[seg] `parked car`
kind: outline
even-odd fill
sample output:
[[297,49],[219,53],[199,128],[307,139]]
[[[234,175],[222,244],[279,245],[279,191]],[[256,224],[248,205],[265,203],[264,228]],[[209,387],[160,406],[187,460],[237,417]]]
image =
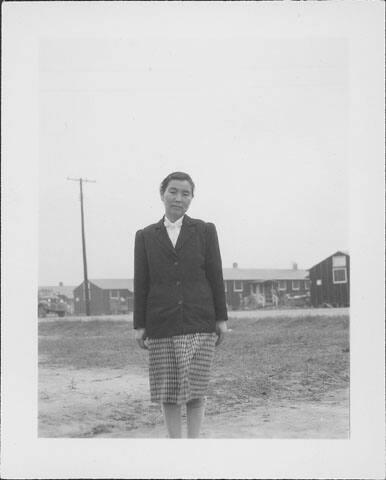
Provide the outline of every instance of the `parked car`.
[[38,317],[46,317],[50,313],[56,314],[60,317],[64,317],[69,312],[69,308],[64,299],[57,295],[53,295],[49,296],[38,296]]
[[291,307],[310,307],[310,294],[308,291],[306,294],[300,295],[295,295],[287,294],[285,297],[285,305]]

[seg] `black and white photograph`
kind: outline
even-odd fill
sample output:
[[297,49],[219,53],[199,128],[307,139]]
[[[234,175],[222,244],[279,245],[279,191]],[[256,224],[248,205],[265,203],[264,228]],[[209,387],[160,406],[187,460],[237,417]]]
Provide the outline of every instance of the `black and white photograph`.
[[[163,412],[171,435],[181,435],[177,411],[186,406],[187,422],[190,418],[190,401],[207,399],[202,438],[347,438],[349,434],[349,297],[350,273],[347,145],[348,99],[348,49],[345,40],[317,39],[267,40],[257,45],[248,38],[138,38],[134,40],[41,40],[39,59],[39,437],[164,437]],[[222,329],[223,341],[215,348],[217,321]],[[132,329],[138,338],[148,335],[149,343],[136,345]]]
[[[2,262],[7,280],[2,296],[2,432],[5,478],[355,478],[382,478],[384,471],[384,273],[383,224],[384,126],[383,5],[375,2],[185,2],[72,2],[3,3],[3,193],[5,218]],[[23,467],[14,452],[20,443],[32,447]],[[66,458],[57,457],[60,444]]]

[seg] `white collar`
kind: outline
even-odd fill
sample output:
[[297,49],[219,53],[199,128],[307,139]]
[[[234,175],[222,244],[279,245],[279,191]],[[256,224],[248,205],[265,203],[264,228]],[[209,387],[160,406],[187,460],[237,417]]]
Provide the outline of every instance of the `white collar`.
[[164,224],[166,228],[170,227],[174,228],[175,227],[181,227],[183,222],[184,215],[174,222],[171,222],[165,215],[164,220]]

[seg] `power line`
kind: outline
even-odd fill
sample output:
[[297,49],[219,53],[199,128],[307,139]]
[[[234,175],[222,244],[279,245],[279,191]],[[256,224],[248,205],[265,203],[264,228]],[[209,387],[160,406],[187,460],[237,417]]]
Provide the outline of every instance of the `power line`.
[[73,178],[67,177],[67,180],[79,182],[80,188],[81,217],[81,222],[82,244],[83,260],[84,282],[85,303],[86,311],[86,315],[89,316],[90,314],[90,303],[89,286],[87,270],[86,244],[85,237],[84,218],[83,195],[83,183],[96,183],[96,181],[87,179],[79,178]]

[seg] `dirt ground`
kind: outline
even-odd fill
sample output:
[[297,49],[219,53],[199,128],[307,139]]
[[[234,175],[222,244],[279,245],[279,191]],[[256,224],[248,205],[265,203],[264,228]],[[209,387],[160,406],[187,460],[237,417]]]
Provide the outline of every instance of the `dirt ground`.
[[[202,438],[306,438],[349,438],[349,363],[348,312],[344,309],[300,310],[252,312],[231,312],[229,325],[230,329],[225,347],[221,346],[216,353],[213,378],[209,390],[207,413],[202,430]],[[39,437],[77,438],[167,438],[159,405],[150,402],[146,354],[135,345],[128,316],[107,318],[82,318],[59,320],[54,317],[39,320]]]
[[[147,376],[140,372],[128,372],[120,374],[115,370],[101,370],[97,373],[84,370],[52,369],[44,368],[39,371],[40,388],[39,403],[41,411],[39,437],[86,437],[123,438],[166,438],[160,409],[149,401]],[[349,425],[348,388],[328,394],[323,400],[316,402],[300,402],[268,401],[257,407],[214,415],[208,415],[205,419],[201,438],[347,438]],[[140,424],[138,413],[148,406],[147,418],[142,418]]]

